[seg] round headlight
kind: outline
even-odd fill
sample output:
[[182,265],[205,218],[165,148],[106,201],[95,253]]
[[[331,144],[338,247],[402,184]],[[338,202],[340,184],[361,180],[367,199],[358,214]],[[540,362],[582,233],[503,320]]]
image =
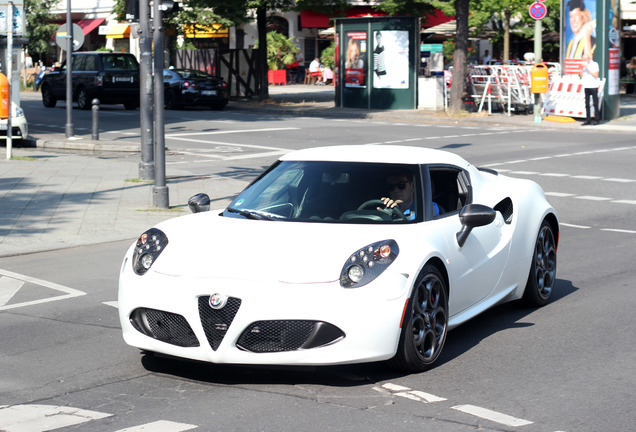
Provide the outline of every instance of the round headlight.
[[140,260],[141,265],[146,269],[146,270],[150,268],[152,264],[153,260],[153,256],[150,254],[143,254]]
[[364,275],[364,271],[363,268],[358,265],[354,265],[349,268],[347,274],[349,278],[352,282],[357,283],[361,281]]

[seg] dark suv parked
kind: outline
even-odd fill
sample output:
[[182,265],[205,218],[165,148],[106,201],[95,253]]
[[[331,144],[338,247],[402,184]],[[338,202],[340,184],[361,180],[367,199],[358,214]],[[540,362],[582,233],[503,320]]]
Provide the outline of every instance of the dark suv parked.
[[[78,52],[72,54],[72,74],[73,100],[77,102],[79,109],[90,109],[92,100],[96,97],[102,104],[118,104],[123,103],[126,109],[133,110],[139,106],[140,88],[139,65],[134,55],[126,53],[96,52]],[[45,107],[55,107],[57,100],[66,98],[66,62],[45,75],[41,84],[42,92],[42,100]]]

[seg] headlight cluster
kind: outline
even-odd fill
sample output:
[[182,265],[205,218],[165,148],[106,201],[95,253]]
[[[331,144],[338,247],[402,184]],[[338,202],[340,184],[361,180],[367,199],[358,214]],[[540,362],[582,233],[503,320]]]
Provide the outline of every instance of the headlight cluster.
[[142,234],[137,241],[133,257],[133,269],[137,275],[141,275],[145,274],[168,244],[167,236],[160,230],[155,228],[152,228]]
[[397,243],[393,240],[384,240],[386,241],[377,242],[360,249],[351,255],[343,267],[340,277],[340,283],[342,287],[349,288],[355,288],[363,286],[371,282],[383,273],[399,254],[399,249]]

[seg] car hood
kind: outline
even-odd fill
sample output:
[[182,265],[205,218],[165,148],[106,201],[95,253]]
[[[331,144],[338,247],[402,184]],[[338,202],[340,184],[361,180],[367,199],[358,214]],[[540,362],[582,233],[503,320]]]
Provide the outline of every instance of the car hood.
[[156,226],[168,236],[168,244],[153,265],[151,271],[173,276],[208,277],[266,281],[276,281],[288,283],[320,283],[337,281],[345,263],[354,252],[374,242],[394,238],[389,234],[398,227],[374,225],[333,224],[250,220],[240,218],[224,217],[208,212],[195,214],[169,220]]

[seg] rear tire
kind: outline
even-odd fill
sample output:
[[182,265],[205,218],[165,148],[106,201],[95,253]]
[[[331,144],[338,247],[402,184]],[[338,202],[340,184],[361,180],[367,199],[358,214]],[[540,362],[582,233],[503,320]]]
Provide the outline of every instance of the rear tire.
[[52,91],[48,85],[47,85],[42,88],[42,101],[44,106],[48,108],[52,108],[56,106],[56,98],[52,95]]
[[539,307],[544,306],[548,302],[553,290],[556,278],[557,253],[555,237],[551,226],[548,221],[544,220],[539,230],[535,244],[529,276],[523,297],[523,301],[527,306],[534,307]]
[[85,89],[81,87],[78,91],[77,98],[77,104],[79,109],[84,110],[88,110],[91,108],[91,104],[87,93]]
[[432,265],[425,265],[416,283],[405,314],[397,352],[394,358],[390,360],[391,365],[399,369],[411,372],[420,372],[430,369],[441,354],[446,339],[448,327],[448,291],[444,278],[438,269]]

